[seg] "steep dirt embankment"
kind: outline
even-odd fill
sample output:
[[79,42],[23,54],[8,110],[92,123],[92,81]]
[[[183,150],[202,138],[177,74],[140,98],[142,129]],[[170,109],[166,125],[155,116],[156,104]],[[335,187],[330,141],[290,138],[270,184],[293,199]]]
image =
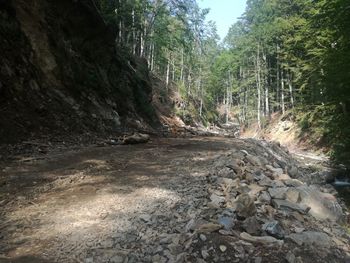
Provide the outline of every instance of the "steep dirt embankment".
[[323,150],[318,142],[312,140],[307,132],[303,132],[292,114],[288,114],[282,115],[278,113],[271,116],[271,118],[269,122],[263,129],[259,130],[257,124],[252,125],[244,130],[241,135],[242,138],[254,138],[265,139],[269,141],[275,141],[285,146],[289,149],[293,151],[308,150]]
[[126,126],[133,126],[137,128],[150,128],[149,124],[156,126],[158,122],[153,109],[150,105],[152,89],[146,62],[132,57],[116,47],[112,30],[105,26],[92,1],[52,0],[13,0],[11,1],[0,1],[0,51],[1,55],[0,74],[0,143],[9,142],[26,138],[31,135],[48,134],[82,133],[88,131],[96,132],[117,131]]

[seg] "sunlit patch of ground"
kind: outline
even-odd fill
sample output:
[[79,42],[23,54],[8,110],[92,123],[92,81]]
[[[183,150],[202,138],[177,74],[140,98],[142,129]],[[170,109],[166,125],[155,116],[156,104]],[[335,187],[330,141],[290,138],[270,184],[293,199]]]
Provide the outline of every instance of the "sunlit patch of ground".
[[[155,214],[160,217],[173,216],[170,208],[186,202],[184,199],[188,193],[186,180],[204,176],[208,173],[211,162],[220,152],[227,151],[232,147],[231,142],[214,139],[166,140],[145,145],[96,148],[86,149],[76,152],[68,152],[30,162],[17,161],[9,164],[4,171],[4,177],[8,182],[2,189],[7,192],[3,201],[8,205],[0,211],[1,219],[0,227],[3,237],[0,241],[0,256],[21,262],[30,256],[37,260],[46,259],[63,262],[81,262],[92,250],[105,249],[120,246],[120,251],[126,251],[119,242],[127,237],[136,235],[140,239],[150,231],[142,218],[150,214]],[[145,225],[144,229],[137,229],[141,225]],[[135,241],[136,247],[141,245]]]

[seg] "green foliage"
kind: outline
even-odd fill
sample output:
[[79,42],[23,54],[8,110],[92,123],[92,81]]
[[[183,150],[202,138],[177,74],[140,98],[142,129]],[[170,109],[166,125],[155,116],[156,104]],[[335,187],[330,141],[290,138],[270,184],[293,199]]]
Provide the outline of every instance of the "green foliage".
[[[343,160],[342,154],[350,149],[349,137],[350,85],[350,21],[348,0],[321,0],[317,1],[303,0],[248,0],[246,11],[240,20],[231,27],[222,45],[218,45],[218,37],[215,24],[205,21],[209,10],[199,8],[196,0],[158,0],[100,0],[100,8],[106,22],[116,29],[118,47],[122,46],[132,54],[141,56],[148,60],[149,69],[166,81],[165,91],[177,84],[179,92],[184,103],[178,114],[189,121],[200,120],[204,123],[218,120],[216,109],[223,103],[227,106],[228,112],[232,108],[239,108],[239,118],[242,124],[248,124],[259,120],[261,128],[268,124],[271,113],[280,111],[285,112],[294,107],[304,136],[306,132],[314,143],[325,146],[333,146],[333,157]],[[138,99],[141,107],[146,98],[141,94]],[[94,83],[95,76],[91,74],[89,82]]]
[[[240,21],[233,25],[225,39],[225,50],[221,52],[224,57],[230,54],[231,59],[218,59],[212,78],[215,87],[219,87],[223,78],[222,72],[227,71],[227,67],[234,72],[239,89],[238,98],[244,123],[256,121],[259,115],[262,127],[268,115],[265,99],[269,100],[270,112],[296,107],[297,120],[301,128],[303,137],[307,136],[312,142],[320,146],[331,147],[333,158],[346,163],[350,149],[350,119],[349,115],[350,103],[350,29],[349,2],[345,0],[322,0],[318,1],[298,0],[294,1],[264,0],[248,0],[246,12]],[[264,97],[264,93],[268,89],[268,98]],[[282,90],[282,79],[284,90]]]
[[303,114],[299,122],[299,125],[301,129],[301,131],[306,132],[311,127],[309,119],[309,115],[311,114],[307,113],[305,114]]

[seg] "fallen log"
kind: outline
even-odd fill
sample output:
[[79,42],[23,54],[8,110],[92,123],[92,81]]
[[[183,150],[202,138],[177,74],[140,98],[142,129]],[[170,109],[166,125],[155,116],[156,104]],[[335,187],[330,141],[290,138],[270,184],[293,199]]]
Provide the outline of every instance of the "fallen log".
[[150,136],[147,134],[138,133],[134,133],[133,135],[128,136],[124,136],[122,143],[123,144],[135,144],[146,143],[150,140]]

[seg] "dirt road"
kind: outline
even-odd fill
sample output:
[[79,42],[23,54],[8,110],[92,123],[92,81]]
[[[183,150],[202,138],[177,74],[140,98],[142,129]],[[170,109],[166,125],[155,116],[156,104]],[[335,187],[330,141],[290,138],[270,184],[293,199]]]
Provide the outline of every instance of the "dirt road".
[[[10,263],[51,262],[118,263],[147,262],[280,262],[284,260],[291,262],[350,262],[349,233],[335,221],[345,220],[342,208],[334,196],[334,189],[322,186],[312,186],[300,180],[318,178],[319,173],[308,167],[313,163],[318,164],[319,160],[306,162],[306,166],[295,160],[287,150],[275,143],[250,139],[213,138],[155,139],[146,144],[132,145],[79,147],[74,150],[54,147],[45,154],[35,154],[19,156],[1,165],[0,186],[0,262]],[[304,161],[305,156],[298,157]]]
[[100,262],[104,262],[104,257],[109,258],[110,262],[122,262],[128,254],[128,262],[139,262],[139,255],[149,254],[149,258],[142,258],[146,261],[155,261],[152,257],[159,248],[155,244],[155,240],[166,238],[172,233],[181,232],[181,229],[171,229],[184,227],[189,220],[195,217],[206,191],[201,182],[205,182],[213,157],[234,147],[241,142],[235,139],[198,138],[196,139],[155,139],[148,144],[129,146],[89,147],[76,151],[65,151],[38,158],[24,158],[8,163],[1,169],[0,262],[50,262],[54,261],[65,262]]

